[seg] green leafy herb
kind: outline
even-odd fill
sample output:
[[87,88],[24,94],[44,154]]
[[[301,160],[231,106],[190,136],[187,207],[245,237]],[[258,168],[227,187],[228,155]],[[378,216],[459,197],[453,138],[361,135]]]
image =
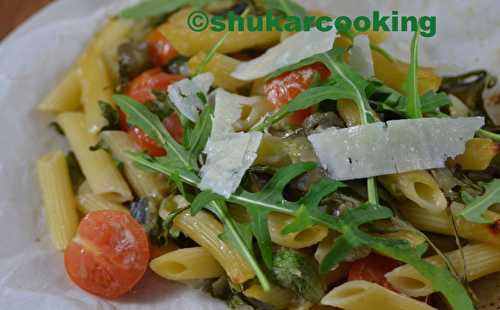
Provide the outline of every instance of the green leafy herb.
[[406,87],[408,95],[407,110],[406,115],[410,118],[422,118],[422,112],[419,92],[418,87],[417,71],[418,69],[418,45],[419,31],[417,30],[414,34],[411,45],[411,54],[410,65],[407,78]]
[[187,147],[192,162],[196,162],[197,159],[204,149],[207,143],[210,134],[212,129],[212,120],[214,109],[214,105],[206,105],[193,129],[190,131]]
[[185,6],[202,7],[209,3],[212,0],[146,0],[136,5],[123,10],[120,14],[121,17],[135,19],[142,19],[147,17],[158,16],[171,13],[176,11],[180,9]]
[[[382,100],[375,99],[370,101],[376,105],[376,110],[380,112],[385,111],[390,111],[403,116],[407,116],[408,104],[408,97],[402,95],[398,92],[384,85],[380,87],[375,87],[374,93],[369,97],[386,97]],[[420,97],[421,109],[422,113],[431,113],[436,112],[439,108],[451,105],[451,103],[449,98],[444,92],[436,93],[429,91]]]
[[118,130],[120,127],[119,117],[118,110],[114,109],[112,105],[108,103],[103,101],[99,101],[99,107],[103,116],[107,121],[108,123],[102,130],[102,131],[107,130]]
[[273,10],[286,15],[287,16],[296,16],[303,17],[307,14],[306,9],[294,1],[290,0],[253,0],[254,3],[257,9],[264,12],[268,10]]
[[272,272],[278,284],[295,292],[296,294],[313,303],[319,303],[324,294],[324,290],[318,270],[318,265],[315,260],[312,259],[299,252],[285,249],[280,249],[276,254],[273,261]]
[[84,176],[75,154],[73,152],[69,152],[66,156],[66,159],[65,157],[67,163],[70,176],[71,182],[74,192],[77,192],[80,186],[85,180],[85,176]]
[[210,191],[204,191],[202,192],[196,196],[191,205],[190,211],[193,216],[194,216],[200,211],[204,208],[206,208],[209,204],[209,203],[213,201],[224,202],[224,197]]
[[485,190],[484,194],[474,197],[473,197],[467,192],[462,192],[462,198],[467,207],[464,210],[460,212],[460,215],[464,217],[468,221],[476,223],[492,223],[491,219],[486,219],[483,215],[492,205],[496,203],[500,203],[500,179],[495,179],[488,183],[481,183]]

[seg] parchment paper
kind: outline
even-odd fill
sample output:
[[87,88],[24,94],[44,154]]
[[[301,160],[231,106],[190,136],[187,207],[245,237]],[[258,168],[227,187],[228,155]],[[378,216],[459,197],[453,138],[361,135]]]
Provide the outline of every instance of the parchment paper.
[[[33,109],[39,101],[57,82],[61,75],[74,61],[86,42],[107,16],[134,0],[61,0],[55,2],[36,16],[1,43],[0,48],[0,277],[0,309],[139,309],[226,309],[224,304],[211,298],[198,290],[164,280],[151,273],[127,296],[115,301],[106,301],[88,294],[75,287],[67,278],[64,269],[62,254],[55,251],[48,240],[34,168],[35,160],[50,150],[66,146],[62,138],[46,126],[52,118]],[[416,15],[438,15],[438,32],[434,38],[421,40],[421,63],[438,67],[441,73],[458,73],[483,67],[500,76],[500,20],[497,15],[500,10],[500,2],[495,0],[473,1],[400,1],[304,0],[307,6],[320,8],[335,15],[366,15],[376,8],[386,15],[396,8],[401,14]],[[408,59],[409,33],[395,33],[385,47],[402,59]],[[493,293],[486,293],[487,297],[493,297]]]

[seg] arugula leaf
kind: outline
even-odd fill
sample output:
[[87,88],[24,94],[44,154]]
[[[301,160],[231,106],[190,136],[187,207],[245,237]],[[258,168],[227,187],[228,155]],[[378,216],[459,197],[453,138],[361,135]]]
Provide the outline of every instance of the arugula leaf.
[[423,118],[422,114],[420,98],[418,87],[417,71],[418,69],[418,47],[419,29],[414,34],[411,45],[411,54],[410,65],[407,79],[406,84],[406,88],[408,95],[407,111],[406,113],[407,117],[412,118]]
[[258,9],[262,11],[273,10],[277,11],[286,15],[287,16],[296,16],[303,17],[307,14],[306,9],[294,1],[292,0],[254,0],[253,2]]
[[223,202],[225,198],[211,191],[203,191],[195,197],[195,198],[191,204],[190,213],[194,216],[200,211],[204,208],[207,208],[209,204],[213,201]]
[[192,162],[196,162],[197,159],[204,149],[206,145],[212,130],[212,118],[214,110],[214,105],[206,105],[193,129],[190,133],[190,137],[187,144],[187,148]]
[[120,16],[125,18],[136,19],[142,19],[147,17],[158,16],[171,13],[185,6],[202,7],[207,4],[212,0],[146,0],[134,6],[127,8],[120,12]]
[[117,110],[113,108],[113,106],[112,105],[108,103],[103,101],[99,101],[98,104],[101,112],[103,116],[107,121],[108,123],[105,127],[101,129],[101,131],[110,130],[116,130],[120,128],[119,118],[119,114]]
[[[408,98],[404,96],[395,90],[392,89],[384,85],[383,86],[375,88],[374,93],[370,96],[370,100],[373,97],[385,96],[385,99],[379,101],[376,99],[370,101],[376,105],[376,110],[380,112],[384,111],[390,111],[407,117],[408,103]],[[450,100],[446,93],[442,92],[438,93],[434,93],[433,91],[429,91],[420,97],[421,107],[422,113],[431,113],[436,112],[439,108],[451,105]]]
[[127,114],[128,122],[135,126],[140,128],[151,138],[160,145],[166,149],[168,153],[167,157],[177,161],[189,170],[193,170],[196,165],[196,163],[189,159],[191,158],[185,148],[177,143],[165,128],[157,116],[151,112],[150,112],[148,108],[131,98],[123,95],[114,95],[113,99],[123,112]]
[[483,214],[487,211],[489,207],[496,203],[500,203],[500,179],[495,179],[488,183],[481,183],[479,184],[485,188],[484,194],[474,197],[473,197],[468,193],[464,191],[462,193],[462,198],[467,207],[458,214],[464,217],[468,221],[476,223],[487,224],[492,222],[491,220],[484,217]]

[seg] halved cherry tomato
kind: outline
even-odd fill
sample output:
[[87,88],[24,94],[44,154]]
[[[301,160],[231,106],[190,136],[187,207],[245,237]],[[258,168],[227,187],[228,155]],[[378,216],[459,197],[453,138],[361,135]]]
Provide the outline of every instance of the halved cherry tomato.
[[391,290],[396,291],[385,277],[385,274],[391,271],[397,267],[401,265],[401,263],[393,259],[373,253],[368,256],[364,258],[357,260],[352,263],[348,276],[348,281],[357,280],[363,280],[375,283],[380,285]]
[[127,213],[120,211],[105,210],[88,213],[80,223],[77,234],[66,250],[64,258],[66,271],[71,280],[78,286],[88,292],[104,298],[116,298],[130,291],[143,276],[147,268],[150,256],[148,239],[146,234],[138,222]]
[[[159,67],[145,72],[131,82],[126,89],[125,94],[142,103],[156,99],[152,90],[161,91],[166,91],[171,84],[185,78],[183,76],[164,73]],[[152,139],[145,134],[141,129],[134,127],[129,128],[127,121],[126,115],[120,111],[120,125],[123,130],[128,132],[130,137],[139,146],[147,151],[152,156],[162,156],[166,155],[165,150],[161,147]],[[179,131],[182,131],[182,127],[179,120],[178,125],[180,126],[171,132],[178,135],[179,135]]]
[[184,136],[184,129],[182,125],[179,117],[176,112],[173,112],[167,117],[163,120],[163,124],[164,126],[167,130],[177,142],[182,144]]
[[176,57],[178,53],[172,45],[164,35],[159,31],[155,29],[148,37],[149,49],[149,53],[151,61],[155,66],[162,66],[167,64]]
[[131,97],[139,102],[144,103],[155,99],[154,95],[153,90],[160,91],[166,91],[171,84],[184,79],[184,77],[180,75],[167,74],[160,69],[162,68],[154,68],[146,71],[136,78],[130,82],[125,91],[126,95]]
[[[314,81],[315,75],[318,72],[322,81],[328,78],[330,73],[327,67],[320,63],[313,64],[303,67],[294,71],[286,72],[268,82],[264,87],[265,92],[268,100],[277,109],[287,104],[291,100],[310,87]],[[301,125],[306,117],[307,117],[314,112],[312,108],[296,112],[290,116],[289,121],[292,124]]]

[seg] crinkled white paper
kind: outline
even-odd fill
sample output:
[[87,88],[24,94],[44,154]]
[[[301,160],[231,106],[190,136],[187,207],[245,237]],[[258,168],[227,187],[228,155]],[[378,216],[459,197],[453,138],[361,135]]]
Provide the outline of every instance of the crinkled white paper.
[[[106,17],[133,0],[61,0],[55,2],[2,42],[0,46],[0,146],[0,272],[0,306],[2,310],[35,309],[40,310],[65,309],[174,309],[178,310],[199,309],[226,309],[224,305],[200,292],[159,278],[150,274],[134,289],[133,293],[117,301],[106,301],[87,294],[74,286],[65,275],[62,256],[53,249],[48,239],[42,212],[34,168],[35,160],[50,150],[65,146],[64,140],[47,127],[52,117],[38,113],[34,108],[40,100],[57,82],[74,61],[90,36],[102,23]],[[421,65],[436,65],[442,73],[454,74],[483,67],[500,77],[500,2],[496,0],[472,1],[405,1],[343,0],[335,1],[313,0],[300,1],[319,8],[336,16],[345,15],[369,15],[375,8],[388,15],[394,10],[407,15],[437,15],[438,35],[434,38],[421,40]],[[408,49],[411,35],[404,33],[395,33],[385,47],[401,59],[409,59]],[[497,302],[495,294],[482,294],[481,297],[491,297],[491,302]]]

